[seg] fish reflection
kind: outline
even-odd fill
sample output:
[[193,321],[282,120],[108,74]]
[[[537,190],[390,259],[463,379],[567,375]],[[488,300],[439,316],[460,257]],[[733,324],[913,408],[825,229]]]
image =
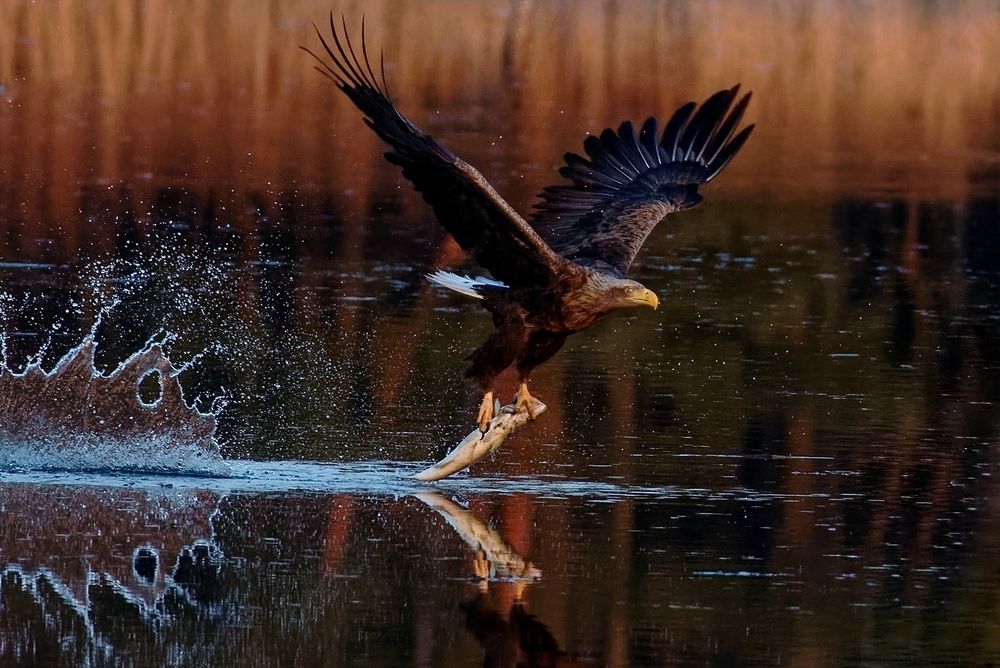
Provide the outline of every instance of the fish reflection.
[[473,574],[485,589],[489,582],[502,581],[511,581],[518,585],[519,592],[523,592],[524,584],[541,578],[541,571],[512,548],[498,531],[490,528],[473,513],[436,492],[429,491],[416,493],[416,497],[439,513],[470,547],[474,553],[473,566]]

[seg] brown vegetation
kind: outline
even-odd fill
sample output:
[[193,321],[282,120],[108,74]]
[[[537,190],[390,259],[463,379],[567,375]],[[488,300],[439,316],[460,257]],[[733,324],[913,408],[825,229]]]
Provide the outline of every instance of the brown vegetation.
[[[564,151],[578,146],[583,134],[626,119],[667,113],[680,102],[738,82],[756,93],[751,115],[760,127],[723,186],[730,193],[811,193],[858,189],[917,189],[936,196],[961,197],[973,172],[996,161],[999,98],[1000,14],[990,1],[957,4],[797,2],[730,3],[586,2],[578,3],[436,1],[348,3],[340,7],[355,27],[365,13],[372,47],[384,47],[390,87],[407,113],[482,168],[518,206],[527,206]],[[17,238],[55,237],[66,252],[83,245],[81,199],[94,190],[113,189],[141,219],[158,188],[187,187],[244,221],[247,192],[274,193],[292,188],[346,193],[340,203],[355,224],[363,224],[371,190],[396,178],[381,161],[378,141],[364,130],[354,110],[314,72],[298,44],[316,44],[309,21],[324,21],[328,4],[312,0],[276,0],[247,7],[239,3],[154,0],[145,3],[11,2],[0,5],[0,81],[7,89],[0,100],[0,228]]]

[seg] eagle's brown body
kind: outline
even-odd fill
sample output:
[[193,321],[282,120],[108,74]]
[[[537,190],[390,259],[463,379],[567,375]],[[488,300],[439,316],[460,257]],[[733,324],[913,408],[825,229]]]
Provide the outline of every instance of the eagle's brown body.
[[493,387],[498,374],[513,364],[521,382],[517,406],[529,409],[533,403],[526,386],[530,372],[557,352],[568,335],[590,327],[598,318],[623,307],[656,307],[658,300],[651,290],[623,277],[650,232],[667,214],[694,206],[702,199],[697,188],[717,175],[742,146],[753,126],[737,129],[750,95],[737,99],[738,86],[715,94],[699,106],[692,102],[677,109],[659,136],[655,117],[646,120],[638,134],[630,121],[584,140],[585,158],[569,152],[560,173],[571,182],[544,189],[530,224],[513,210],[479,172],[419,130],[396,109],[385,91],[384,71],[381,86],[368,60],[362,24],[361,59],[352,46],[346,30],[338,31],[330,16],[332,46],[319,36],[330,62],[316,56],[319,71],[331,79],[365,115],[365,121],[392,149],[385,158],[399,165],[461,247],[493,275],[493,279],[471,279],[440,272],[430,279],[480,300],[492,316],[497,330],[472,354],[467,376],[475,380],[485,394],[477,419],[484,432],[493,412]]

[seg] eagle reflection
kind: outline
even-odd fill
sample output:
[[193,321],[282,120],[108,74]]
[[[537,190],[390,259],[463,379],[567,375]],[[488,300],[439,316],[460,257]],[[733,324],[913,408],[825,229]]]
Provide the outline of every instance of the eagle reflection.
[[414,495],[439,513],[469,546],[472,552],[472,575],[476,583],[476,594],[459,605],[465,614],[467,628],[485,650],[484,666],[574,666],[581,665],[573,656],[559,649],[558,641],[546,625],[528,610],[524,596],[527,586],[541,578],[541,570],[515,551],[497,530],[490,528],[472,512],[438,493],[426,491]]
[[692,101],[677,109],[660,133],[656,117],[645,120],[638,132],[630,120],[583,141],[587,158],[568,152],[560,174],[570,182],[544,188],[529,221],[519,215],[475,168],[462,160],[402,116],[389,96],[384,70],[377,77],[369,60],[363,22],[359,50],[354,49],[346,27],[339,31],[330,14],[331,43],[316,29],[328,60],[303,47],[319,63],[316,69],[329,78],[364,115],[366,124],[392,148],[385,155],[421,193],[450,235],[493,277],[467,277],[439,270],[429,277],[433,282],[478,300],[492,316],[496,331],[470,356],[471,365],[465,373],[484,393],[476,421],[485,433],[493,416],[496,379],[507,367],[515,366],[519,383],[515,409],[532,413],[535,402],[527,388],[530,372],[556,354],[569,335],[588,328],[602,316],[626,307],[658,307],[658,295],[625,275],[650,232],[668,214],[693,207],[702,200],[698,188],[715,178],[742,147],[754,126],[738,128],[751,95],[738,96],[739,86],[719,91],[699,105]]

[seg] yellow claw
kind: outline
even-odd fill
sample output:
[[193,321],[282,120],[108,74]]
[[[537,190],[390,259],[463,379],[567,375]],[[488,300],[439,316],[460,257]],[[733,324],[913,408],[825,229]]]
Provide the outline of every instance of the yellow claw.
[[489,430],[490,424],[494,414],[493,392],[489,391],[484,393],[483,399],[480,405],[477,417],[477,421],[480,432],[484,434]]
[[516,396],[515,413],[524,409],[533,420],[536,416],[534,405],[536,400],[529,392],[526,382],[521,382]]

